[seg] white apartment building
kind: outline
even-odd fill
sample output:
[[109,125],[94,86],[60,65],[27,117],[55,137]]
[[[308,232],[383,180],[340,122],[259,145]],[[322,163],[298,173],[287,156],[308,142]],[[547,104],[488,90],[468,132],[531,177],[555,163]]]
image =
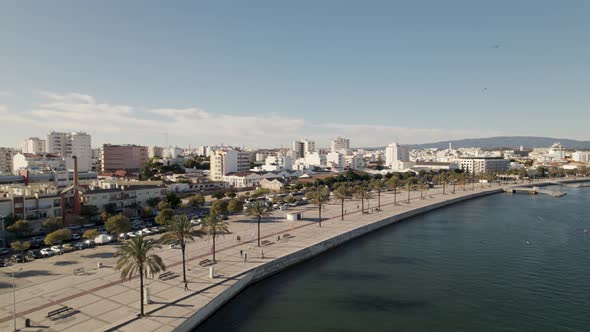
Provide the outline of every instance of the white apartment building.
[[240,172],[249,170],[251,153],[235,150],[225,150],[227,151],[218,150],[210,154],[210,179],[213,181],[223,181],[224,175],[233,172]]
[[590,162],[590,151],[577,151],[572,153],[572,160],[579,162]]
[[460,168],[471,174],[489,173],[498,172],[504,171],[509,169],[510,165],[510,161],[507,159],[496,157],[472,157],[468,158],[460,158],[456,160],[456,162]]
[[60,156],[55,155],[46,153],[40,154],[19,153],[14,155],[12,161],[12,171],[14,175],[19,175],[19,171],[27,169],[32,170],[61,170],[65,169],[66,165],[64,158]]
[[365,166],[364,160],[362,156],[363,155],[348,155],[344,157],[345,159],[345,167],[349,169],[359,169]]
[[549,151],[549,155],[553,160],[558,161],[563,160],[565,156],[565,150],[559,142],[555,142],[550,148]]
[[309,167],[310,166],[315,166],[319,167],[326,166],[327,162],[326,155],[322,154],[318,152],[310,152],[306,154],[307,155],[303,158],[304,160],[304,164]]
[[403,146],[396,142],[394,142],[386,147],[385,152],[386,158],[385,162],[385,166],[394,169],[399,169],[399,162],[404,161],[410,161],[409,150],[407,146]]
[[34,154],[47,152],[46,145],[46,141],[37,137],[32,137],[25,139],[22,144],[22,153],[30,153]]
[[150,158],[159,157],[163,157],[164,152],[164,148],[156,146],[149,146],[148,149],[148,157]]
[[92,159],[91,136],[84,132],[71,132],[67,133],[63,132],[52,132],[47,135],[47,153],[59,155],[65,158],[66,162],[66,167],[69,169],[73,169],[73,161],[72,156],[76,156],[78,160],[78,171],[85,172],[92,170]]
[[333,152],[329,152],[326,156],[326,160],[327,166],[332,168],[333,169],[338,170],[342,170],[344,169],[346,165],[345,156],[342,154],[335,151],[331,151]]
[[163,187],[155,185],[134,185],[130,186],[120,185],[122,186],[116,185],[110,188],[93,188],[82,193],[82,203],[86,205],[94,205],[102,212],[107,204],[114,204],[117,210],[122,210],[134,205],[134,203],[140,206],[147,206],[147,201],[153,198],[159,198],[163,197]]
[[342,150],[348,150],[350,147],[350,139],[341,137],[339,137],[334,140],[331,141],[331,145],[330,150],[332,152],[338,152]]
[[0,147],[0,174],[12,174],[13,172],[13,158],[16,153],[16,150],[12,148],[2,147]]
[[295,158],[303,158],[309,153],[311,153],[315,151],[315,142],[307,139],[301,139],[303,140],[293,142],[293,150],[295,153]]
[[266,157],[265,164],[261,166],[261,169],[265,171],[274,171],[293,170],[293,160],[290,156],[281,154]]

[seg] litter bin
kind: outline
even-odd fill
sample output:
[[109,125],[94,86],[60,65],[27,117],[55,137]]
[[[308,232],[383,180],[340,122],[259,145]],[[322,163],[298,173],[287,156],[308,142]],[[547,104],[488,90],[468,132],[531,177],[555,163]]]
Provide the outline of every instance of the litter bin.
[[25,321],[25,327],[31,327],[31,324],[30,319],[26,318]]

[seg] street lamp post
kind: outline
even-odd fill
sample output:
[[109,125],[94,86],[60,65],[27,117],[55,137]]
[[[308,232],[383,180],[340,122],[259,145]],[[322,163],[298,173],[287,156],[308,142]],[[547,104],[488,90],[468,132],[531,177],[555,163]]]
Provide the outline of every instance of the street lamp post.
[[12,271],[13,291],[13,331],[15,332],[17,331],[16,324],[16,293],[15,274],[18,272],[22,270],[22,268],[15,269],[11,267],[7,267]]

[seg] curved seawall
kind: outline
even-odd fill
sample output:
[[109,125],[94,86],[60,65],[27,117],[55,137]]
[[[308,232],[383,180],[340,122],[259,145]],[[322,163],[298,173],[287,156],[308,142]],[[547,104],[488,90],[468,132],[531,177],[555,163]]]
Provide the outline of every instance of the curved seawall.
[[497,188],[453,198],[424,206],[378,220],[369,224],[363,225],[310,246],[292,253],[275,259],[269,262],[235,276],[236,277],[242,277],[238,281],[229,287],[203,307],[183,323],[174,330],[176,331],[192,331],[227,302],[251,284],[261,280],[281,271],[289,267],[317,256],[335,247],[376,230],[414,216],[418,215],[443,207],[455,204],[464,201],[493,194],[502,192],[503,188]]

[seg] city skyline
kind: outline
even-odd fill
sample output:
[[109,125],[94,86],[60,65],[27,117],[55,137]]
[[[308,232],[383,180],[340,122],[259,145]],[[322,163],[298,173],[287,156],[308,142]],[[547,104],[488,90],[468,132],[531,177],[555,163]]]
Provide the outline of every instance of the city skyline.
[[586,18],[590,5],[582,1],[570,7],[546,2],[497,3],[484,6],[458,0],[447,4],[396,4],[377,2],[361,7],[350,2],[279,4],[269,2],[199,4],[179,3],[175,6],[146,6],[132,1],[108,5],[60,1],[32,6],[7,4],[0,15],[6,28],[0,31],[4,52],[0,67],[0,145],[17,146],[24,137],[43,135],[50,130],[90,132],[96,143],[163,145],[165,132],[172,146],[227,144],[266,147],[281,145],[288,147],[293,139],[312,137],[322,145],[337,136],[350,137],[355,146],[383,146],[395,140],[405,144],[505,135],[548,136],[587,140],[589,98],[584,88],[590,85],[588,68],[583,61],[590,56],[590,46],[578,42],[590,38]]

